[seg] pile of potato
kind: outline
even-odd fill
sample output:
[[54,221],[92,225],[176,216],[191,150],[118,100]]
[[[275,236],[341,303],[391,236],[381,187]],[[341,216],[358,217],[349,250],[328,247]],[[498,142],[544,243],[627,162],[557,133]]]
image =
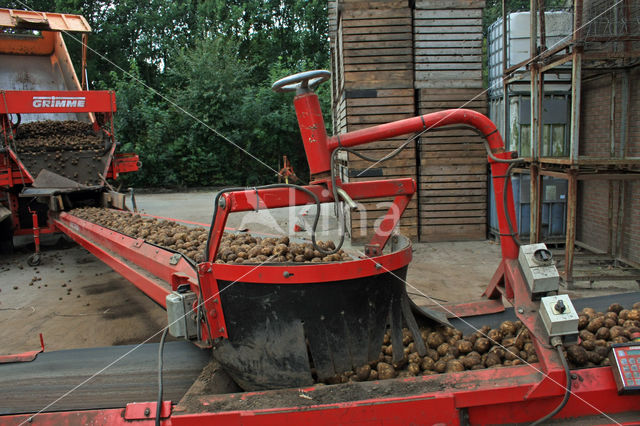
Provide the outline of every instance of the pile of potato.
[[[197,262],[203,262],[209,230],[203,227],[188,227],[175,222],[112,210],[92,207],[71,210],[70,214],[135,238],[143,238],[146,242],[162,246],[179,252]],[[242,233],[236,234],[224,232],[216,259],[216,263],[238,264],[243,263],[249,264],[290,262],[305,263],[319,263],[353,260],[348,254],[341,250],[334,254],[324,256],[309,243],[299,243],[291,242],[288,237],[276,237],[263,238]],[[336,249],[333,242],[318,241],[317,245],[325,251]]]
[[630,341],[632,334],[640,332],[640,302],[636,302],[631,309],[626,309],[621,305],[617,303],[611,305],[606,313],[598,312],[591,308],[584,308],[579,314],[579,331],[580,343],[566,347],[567,357],[571,368],[584,368],[611,365],[608,356],[611,345],[615,343],[625,343]]
[[95,150],[104,149],[104,144],[103,139],[94,132],[92,124],[78,121],[60,121],[46,120],[21,124],[17,129],[16,136],[16,145],[18,152],[38,152],[67,150]]
[[421,327],[421,336],[427,347],[427,354],[422,358],[414,348],[413,336],[407,328],[403,329],[403,345],[404,357],[399,363],[393,363],[390,331],[385,334],[378,360],[331,378],[325,383],[332,384],[353,381],[381,380],[397,377],[407,377],[421,375],[426,375],[518,365],[539,362],[529,332],[520,321],[504,321],[497,329],[486,326],[467,336],[455,328],[439,326],[433,329],[426,327]]
[[[399,363],[393,363],[390,332],[386,333],[378,360],[330,378],[326,383],[330,384],[426,375],[519,365],[538,362],[537,355],[529,332],[520,321],[505,321],[496,330],[486,326],[465,337],[459,330],[449,327],[421,328],[421,336],[427,346],[427,355],[422,357],[415,351],[412,334],[407,328],[403,329],[403,343],[404,357]],[[609,365],[608,353],[612,344],[628,342],[633,333],[640,333],[640,302],[636,302],[631,309],[625,309],[619,304],[611,305],[607,313],[596,312],[591,308],[584,308],[580,314],[580,343],[564,348],[571,368],[584,368]]]

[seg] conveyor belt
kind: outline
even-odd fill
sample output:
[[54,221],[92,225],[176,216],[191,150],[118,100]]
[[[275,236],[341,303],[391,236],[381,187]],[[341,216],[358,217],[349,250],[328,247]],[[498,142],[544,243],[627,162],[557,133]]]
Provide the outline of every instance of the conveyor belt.
[[[34,412],[40,410],[135,347],[134,345],[45,352],[39,355],[33,362],[6,364],[0,364],[0,415]],[[156,401],[157,395],[157,366],[158,344],[144,344],[123,358],[105,371],[47,409],[53,411],[124,407],[128,402]],[[203,350],[188,342],[166,342],[164,349],[163,383],[165,400],[179,401],[195,380],[210,359],[211,351]]]
[[[506,308],[504,312],[495,314],[479,315],[462,319],[456,318],[450,319],[451,324],[456,328],[460,330],[466,335],[472,333],[478,329],[485,325],[495,328],[499,326],[501,322],[508,320],[515,320],[517,319],[513,308]],[[640,292],[629,292],[603,296],[584,298],[573,298],[572,302],[576,310],[579,311],[586,307],[591,307],[597,311],[602,312],[606,312],[609,306],[614,303],[620,303],[625,306],[630,307],[630,305],[640,300]]]

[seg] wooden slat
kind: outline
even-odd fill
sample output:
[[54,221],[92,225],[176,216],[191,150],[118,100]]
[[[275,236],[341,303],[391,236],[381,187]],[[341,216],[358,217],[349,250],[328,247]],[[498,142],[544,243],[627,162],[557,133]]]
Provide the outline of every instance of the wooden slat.
[[[448,43],[447,46],[451,46],[454,41],[467,41],[472,42],[469,47],[476,47],[481,46],[483,38],[482,33],[462,33],[458,34],[452,33],[443,34],[427,33],[422,33],[414,32],[414,41],[419,42],[417,41],[423,42],[438,41]],[[460,47],[466,47],[465,45]]]
[[460,18],[477,18],[482,17],[482,9],[463,9],[459,10],[443,8],[440,8],[440,10],[420,10],[418,9],[414,11],[414,20],[417,24],[421,19],[430,19],[439,18],[443,19]]
[[463,34],[467,33],[476,34],[482,31],[482,25],[473,25],[475,26],[463,27],[453,26],[447,27],[425,26],[418,26],[414,27],[414,32],[420,34],[448,34],[446,33]]
[[378,56],[362,56],[344,57],[343,60],[344,65],[353,64],[386,63],[413,63],[413,56],[410,54],[396,55]]
[[385,97],[380,98],[376,97],[377,98],[352,98],[346,100],[346,105],[350,107],[358,107],[381,106],[386,106],[391,105],[398,106],[409,105],[414,106],[414,101],[413,97]]
[[449,0],[445,2],[441,0],[415,0],[415,9],[442,9],[444,5],[448,9],[483,9],[485,6],[485,0]]
[[[421,205],[421,214],[432,212],[440,212],[444,211],[446,215],[448,211],[449,212],[453,212],[459,210],[478,210],[486,212],[486,208],[487,204],[484,202],[479,202],[475,203],[463,203],[447,204],[445,203],[441,204],[437,204]],[[444,214],[442,213],[435,213],[438,214]]]
[[390,115],[405,114],[404,118],[408,118],[414,115],[414,105],[388,105],[386,106],[372,106],[366,107],[362,106],[349,108],[349,115]]
[[395,49],[402,48],[411,48],[412,44],[412,39],[404,39],[402,40],[369,41],[345,42],[343,40],[343,47],[345,54],[349,50],[374,49],[386,49],[391,48]]
[[[462,203],[472,203],[485,202],[487,196],[469,196],[461,197],[455,196],[453,197],[428,197],[421,200],[421,204],[427,205],[432,204],[439,204]],[[428,206],[423,206],[423,208],[428,208]]]
[[452,79],[434,79],[428,80],[416,80],[414,84],[416,88],[482,88],[483,83],[481,78],[475,79],[454,80]]
[[414,68],[418,71],[429,71],[452,70],[482,70],[482,63],[468,63],[464,62],[456,63],[441,63],[433,62],[431,63],[417,63]]
[[422,166],[443,165],[470,165],[475,164],[486,165],[487,163],[486,156],[475,156],[460,154],[449,158],[443,157],[434,157],[430,156],[422,155],[420,161]]
[[459,32],[469,32],[465,28],[476,26],[482,26],[482,20],[480,17],[474,18],[466,18],[462,17],[460,18],[453,18],[449,19],[443,18],[420,18],[414,20],[414,26],[419,27],[423,27],[427,26],[432,27],[440,27],[445,26],[450,27],[461,26],[466,27]]
[[378,71],[406,70],[412,70],[415,68],[411,62],[399,62],[379,63],[375,63],[375,61],[369,61],[372,63],[356,64],[350,65],[348,64],[344,66],[344,71],[347,72]]
[[413,52],[412,47],[408,46],[410,47],[394,48],[365,49],[350,49],[343,52],[344,57],[359,57],[382,56],[386,56],[411,55]]
[[473,189],[467,188],[463,188],[459,189],[449,189],[427,190],[419,190],[420,197],[440,197],[475,196],[479,195],[482,196],[486,196],[487,191],[486,188]]
[[349,25],[349,21],[377,18],[411,18],[411,11],[407,6],[402,8],[374,9],[359,9],[357,10],[347,9],[343,11],[342,16],[345,26]]
[[421,182],[467,182],[486,181],[487,177],[486,174],[478,174],[476,175],[462,175],[458,176],[454,175],[423,175],[419,178]]
[[363,35],[363,36],[375,34],[384,34],[388,35],[396,33],[403,33],[401,34],[411,33],[411,20],[409,19],[402,18],[395,20],[389,19],[379,22],[375,22],[370,25],[366,25],[366,21],[348,21],[352,23],[358,22],[359,26],[352,25],[343,29],[342,35],[344,36]]
[[462,210],[444,211],[440,210],[430,211],[420,211],[420,217],[423,218],[433,219],[442,218],[461,218],[478,217],[482,217],[486,222],[486,207],[485,209],[469,210]]
[[450,166],[430,165],[422,168],[422,173],[429,175],[452,175],[477,174],[481,174],[486,172],[486,165],[468,165]]
[[477,240],[486,238],[486,225],[481,224],[467,225],[442,225],[422,226],[420,233],[420,240],[425,242],[452,241]]
[[395,33],[385,33],[381,31],[376,31],[369,34],[343,35],[343,43],[361,42],[384,41],[400,40],[401,41],[411,41],[413,38],[411,32]]
[[[466,62],[475,63],[482,63],[482,55],[476,55],[454,54],[452,55],[444,55],[424,56],[420,56],[421,62],[416,61],[416,64],[427,63],[462,63]],[[448,47],[452,45],[448,45],[444,47]],[[458,47],[464,47],[463,45]]]
[[486,217],[452,217],[450,218],[424,218],[421,222],[421,224],[426,226],[431,225],[442,225],[465,224],[486,224]]
[[419,186],[420,190],[440,190],[455,189],[472,188],[487,189],[487,183],[486,179],[481,181],[461,182],[421,182]]

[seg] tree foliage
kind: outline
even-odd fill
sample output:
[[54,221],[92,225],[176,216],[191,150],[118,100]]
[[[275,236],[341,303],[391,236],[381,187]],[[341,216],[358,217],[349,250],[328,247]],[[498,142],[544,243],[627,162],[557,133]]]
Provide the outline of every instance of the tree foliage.
[[[12,0],[6,7],[82,14],[91,26],[88,72],[91,89],[116,89],[118,111],[115,120],[117,138],[121,144],[120,151],[138,153],[144,166],[138,173],[123,175],[129,185],[160,186],[253,185],[273,181],[282,155],[288,156],[299,176],[306,176],[308,171],[290,94],[273,93],[269,88],[273,81],[295,72],[329,67],[327,4],[325,0],[196,0],[175,2],[166,0]],[[78,71],[80,54],[79,36],[66,35],[65,40]],[[322,87],[319,91],[325,114],[329,113],[329,89]],[[246,151],[261,160],[257,162]]]

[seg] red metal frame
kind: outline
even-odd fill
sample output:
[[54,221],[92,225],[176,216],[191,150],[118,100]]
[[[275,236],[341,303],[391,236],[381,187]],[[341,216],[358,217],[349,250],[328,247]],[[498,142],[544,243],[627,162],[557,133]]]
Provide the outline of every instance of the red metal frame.
[[112,113],[116,111],[115,91],[74,91],[70,90],[58,91],[49,90],[45,91],[6,91],[1,91],[0,98],[3,98],[0,104],[0,114],[47,113],[77,113],[81,112],[92,113],[98,112],[105,113]]

